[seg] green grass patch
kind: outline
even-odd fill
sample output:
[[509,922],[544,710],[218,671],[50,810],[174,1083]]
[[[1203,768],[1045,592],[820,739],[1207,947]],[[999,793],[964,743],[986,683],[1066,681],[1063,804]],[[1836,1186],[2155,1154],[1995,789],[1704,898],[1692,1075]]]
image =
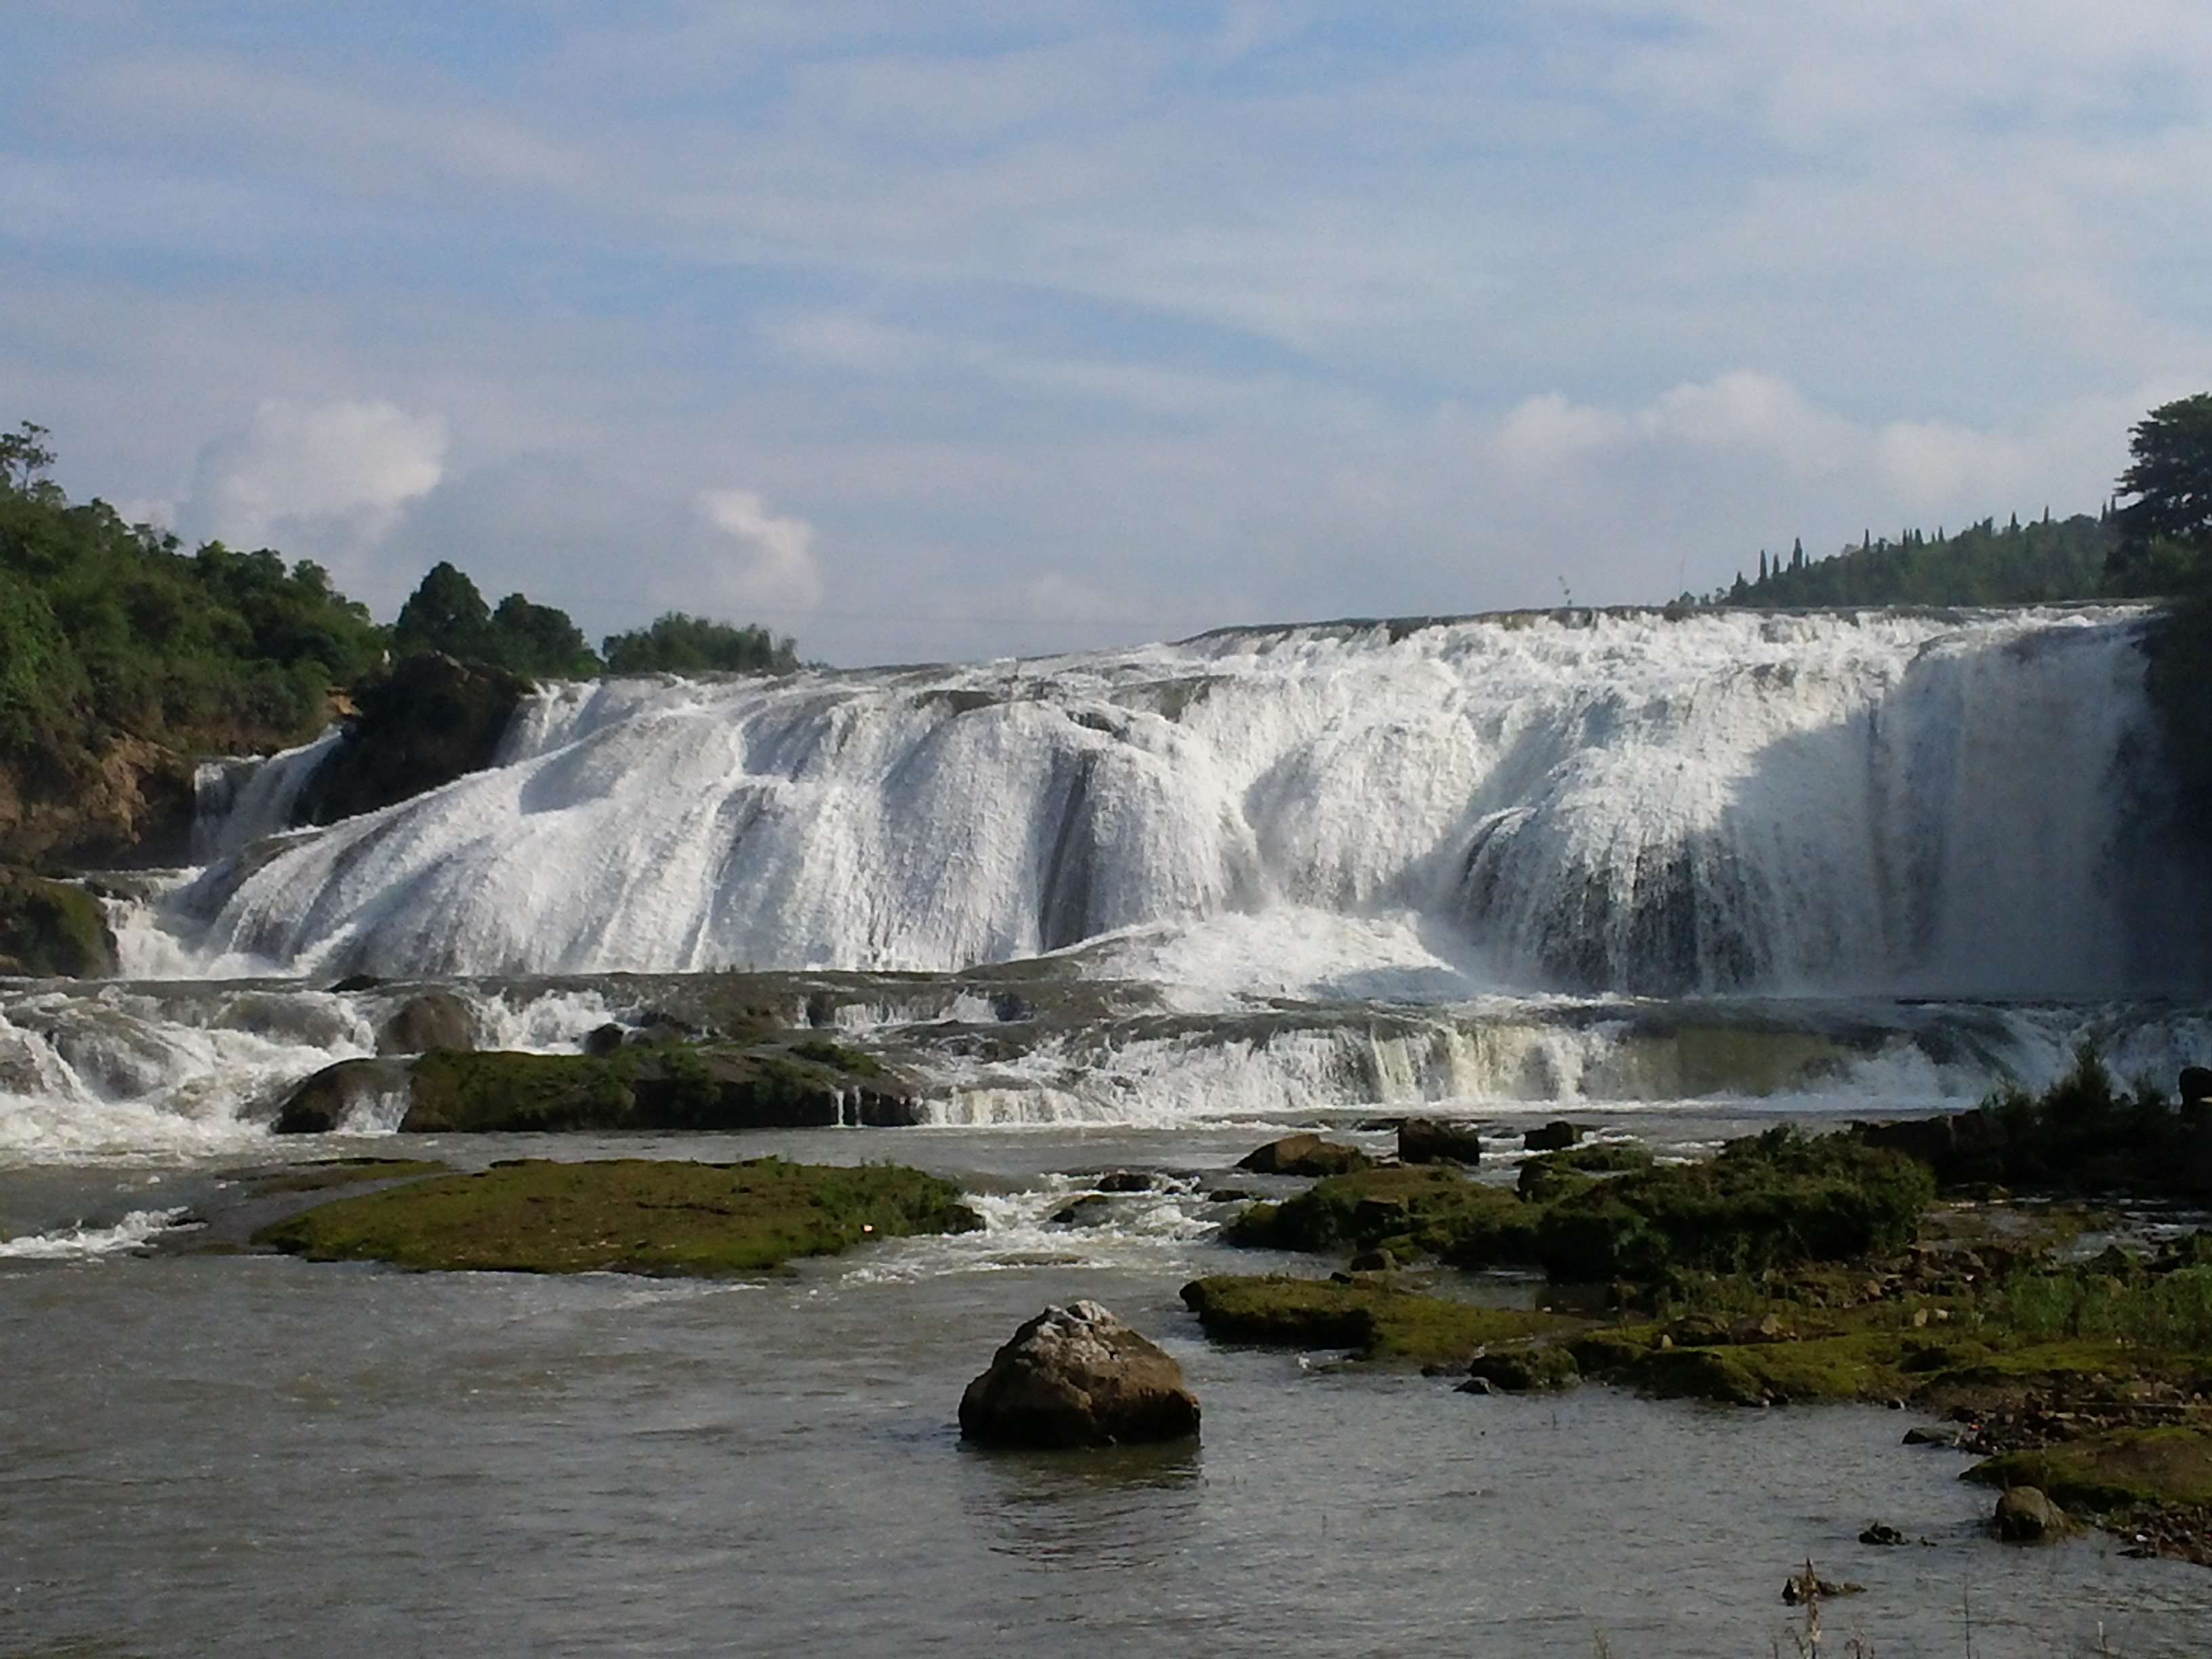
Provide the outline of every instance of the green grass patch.
[[1265,1276],[1217,1275],[1185,1285],[1181,1294],[1211,1339],[1271,1346],[1349,1349],[1363,1358],[1461,1367],[1484,1345],[1521,1341],[1562,1328],[1569,1322],[1554,1316],[1485,1307],[1382,1284]]
[[319,1206],[263,1229],[253,1242],[316,1261],[374,1260],[415,1270],[454,1269],[560,1273],[605,1270],[649,1274],[716,1276],[770,1269],[795,1258],[835,1253],[871,1238],[968,1231],[978,1224],[954,1183],[899,1165],[814,1166],[765,1158],[728,1165],[630,1159],[574,1163],[532,1159],[499,1164],[480,1174],[439,1176]]
[[2042,1449],[2005,1453],[1978,1463],[1966,1472],[1965,1479],[1996,1486],[2033,1486],[2069,1510],[2100,1512],[2137,1504],[2212,1505],[2212,1436],[2198,1429],[2175,1427],[2112,1429]]

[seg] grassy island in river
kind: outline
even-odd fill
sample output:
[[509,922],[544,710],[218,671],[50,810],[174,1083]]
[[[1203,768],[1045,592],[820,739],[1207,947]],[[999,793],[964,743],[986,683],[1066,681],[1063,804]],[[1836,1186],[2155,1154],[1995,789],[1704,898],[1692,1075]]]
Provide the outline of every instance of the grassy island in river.
[[729,1164],[629,1159],[572,1163],[532,1159],[500,1164],[479,1174],[439,1176],[317,1206],[261,1230],[254,1242],[316,1261],[374,1260],[414,1270],[480,1270],[554,1273],[611,1271],[656,1275],[720,1276],[773,1269],[795,1258],[833,1254],[872,1238],[969,1231],[979,1224],[953,1182],[890,1164],[847,1167],[806,1165],[770,1158]]

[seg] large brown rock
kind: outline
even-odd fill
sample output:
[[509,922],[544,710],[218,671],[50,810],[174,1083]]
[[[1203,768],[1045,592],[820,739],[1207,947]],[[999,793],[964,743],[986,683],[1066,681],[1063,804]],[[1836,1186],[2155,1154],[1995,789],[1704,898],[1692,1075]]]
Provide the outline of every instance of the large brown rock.
[[1239,1161],[1237,1167],[1261,1174],[1317,1177],[1349,1173],[1370,1167],[1373,1160],[1361,1149],[1344,1144],[1327,1141],[1313,1133],[1300,1133],[1261,1146]]
[[963,1437],[985,1444],[1034,1448],[1065,1448],[1180,1440],[1199,1433],[1200,1410],[1175,1358],[1095,1302],[1083,1300],[1064,1307],[1052,1306],[1021,1327],[966,1390],[958,1410]]
[[1398,1156],[1402,1164],[1455,1163],[1469,1167],[1480,1164],[1481,1154],[1480,1132],[1474,1124],[1421,1118],[1402,1120],[1397,1129]]

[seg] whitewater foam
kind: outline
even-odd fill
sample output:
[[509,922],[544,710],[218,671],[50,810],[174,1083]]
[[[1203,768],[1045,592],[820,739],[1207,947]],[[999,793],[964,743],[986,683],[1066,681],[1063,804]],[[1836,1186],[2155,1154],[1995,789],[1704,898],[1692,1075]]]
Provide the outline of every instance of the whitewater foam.
[[[495,767],[379,813],[219,860],[169,905],[170,927],[206,963],[275,963],[295,974],[477,974],[810,967],[940,970],[1048,953],[1121,933],[1119,957],[1212,974],[1203,929],[1228,917],[1297,916],[1306,956],[1346,949],[1339,979],[1434,998],[1478,988],[2068,994],[2139,989],[2147,977],[2128,901],[2149,867],[2130,843],[2130,761],[2147,730],[2136,611],[2105,610],[1944,614],[1598,616],[1234,633],[1170,646],[1017,664],[732,681],[629,680],[552,688],[523,708]],[[1309,994],[1335,969],[1317,961],[1284,968]]]
[[184,1207],[155,1211],[132,1210],[110,1227],[91,1227],[82,1224],[49,1232],[21,1236],[0,1241],[0,1259],[66,1261],[92,1259],[142,1249],[164,1232],[178,1230],[182,1225],[192,1225]]

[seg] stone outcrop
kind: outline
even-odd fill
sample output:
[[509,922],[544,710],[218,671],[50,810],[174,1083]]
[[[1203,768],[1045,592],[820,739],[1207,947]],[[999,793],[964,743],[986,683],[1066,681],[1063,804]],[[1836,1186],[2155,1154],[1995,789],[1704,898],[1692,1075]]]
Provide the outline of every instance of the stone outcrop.
[[1201,1411],[1175,1358],[1097,1304],[1088,1300],[1048,1308],[1021,1327],[966,1390],[958,1410],[963,1437],[988,1445],[1053,1449],[1172,1441],[1197,1435]]
[[1530,1153],[1559,1152],[1575,1146],[1582,1138],[1583,1132],[1579,1127],[1563,1120],[1554,1120],[1528,1132],[1524,1138],[1524,1149]]
[[534,689],[531,680],[501,668],[461,662],[442,653],[423,653],[405,658],[379,679],[356,690],[359,713],[347,722],[343,741],[316,770],[301,790],[293,817],[296,823],[327,823],[402,801],[492,764],[515,708]]
[[0,860],[49,868],[123,868],[179,865],[186,861],[195,804],[192,763],[185,756],[146,739],[123,735],[78,750],[31,750],[0,757]]

